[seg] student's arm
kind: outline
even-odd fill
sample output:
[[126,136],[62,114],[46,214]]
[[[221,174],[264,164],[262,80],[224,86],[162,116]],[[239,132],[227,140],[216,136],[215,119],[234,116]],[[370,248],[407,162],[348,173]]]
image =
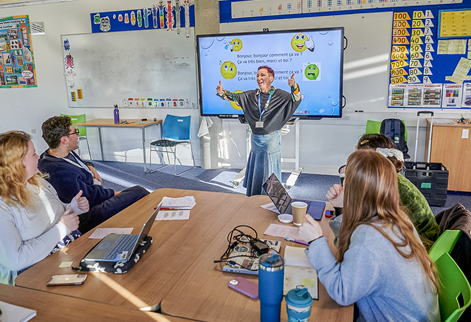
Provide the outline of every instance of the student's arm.
[[56,244],[67,235],[70,231],[65,224],[59,222],[38,237],[23,241],[21,236],[14,221],[14,216],[5,209],[0,208],[0,264],[10,270],[15,271],[23,269],[36,263],[47,257]]
[[99,174],[96,169],[95,169],[93,165],[87,165],[87,166],[90,170],[92,173],[94,178],[98,180],[101,184],[103,183],[102,180],[101,176]]
[[381,277],[380,264],[378,258],[360,243],[355,243],[353,238],[349,248],[344,255],[344,259],[342,263],[337,263],[337,261],[331,252],[326,238],[321,238],[311,243],[307,256],[310,262],[316,270],[319,278],[321,282],[325,287],[330,296],[340,305],[349,305],[354,303],[375,291],[381,282]]

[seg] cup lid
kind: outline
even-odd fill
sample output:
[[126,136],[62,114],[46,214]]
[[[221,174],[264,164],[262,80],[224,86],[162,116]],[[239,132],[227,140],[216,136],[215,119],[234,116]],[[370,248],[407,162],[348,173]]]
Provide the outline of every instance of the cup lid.
[[284,261],[282,256],[278,254],[274,253],[267,253],[260,256],[259,261],[259,268],[268,271],[275,271],[283,269],[284,265]]
[[313,300],[307,288],[299,288],[301,289],[296,288],[289,291],[285,297],[286,302],[290,304],[290,305],[301,306],[307,306],[312,304]]

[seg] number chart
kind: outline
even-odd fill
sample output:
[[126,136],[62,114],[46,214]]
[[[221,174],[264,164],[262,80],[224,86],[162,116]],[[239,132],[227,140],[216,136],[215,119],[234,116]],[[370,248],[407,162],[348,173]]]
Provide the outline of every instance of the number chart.
[[[471,78],[468,74],[471,67],[471,40],[465,39],[466,35],[457,33],[457,28],[461,30],[463,25],[469,25],[471,20],[461,20],[457,17],[465,17],[470,11],[444,15],[438,9],[416,10],[411,9],[393,13],[392,43],[390,57],[390,79],[388,103],[389,108],[438,108],[471,108],[471,95],[470,88]],[[454,38],[443,40],[438,37],[438,32]]]

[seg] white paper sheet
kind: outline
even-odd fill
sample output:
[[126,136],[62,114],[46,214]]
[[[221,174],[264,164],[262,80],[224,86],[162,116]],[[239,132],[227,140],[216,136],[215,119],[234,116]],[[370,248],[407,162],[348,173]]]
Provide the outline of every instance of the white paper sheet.
[[181,210],[161,210],[157,215],[156,220],[188,220],[190,216],[190,210],[185,210],[179,209]]
[[266,235],[278,237],[287,237],[295,239],[299,239],[299,228],[297,227],[288,226],[284,225],[270,224],[270,225],[263,234]]

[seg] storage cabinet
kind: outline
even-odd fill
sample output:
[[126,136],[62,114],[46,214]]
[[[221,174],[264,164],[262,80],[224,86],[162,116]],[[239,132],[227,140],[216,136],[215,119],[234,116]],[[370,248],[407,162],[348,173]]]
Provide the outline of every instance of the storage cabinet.
[[[431,153],[430,162],[440,162],[448,169],[449,173],[448,190],[455,191],[460,191],[471,192],[471,124],[466,124],[456,123],[456,119],[452,119],[452,124],[434,123],[432,133]],[[428,150],[428,142],[430,130],[430,118],[427,121],[427,130],[425,142],[425,156],[424,160],[427,160]]]

